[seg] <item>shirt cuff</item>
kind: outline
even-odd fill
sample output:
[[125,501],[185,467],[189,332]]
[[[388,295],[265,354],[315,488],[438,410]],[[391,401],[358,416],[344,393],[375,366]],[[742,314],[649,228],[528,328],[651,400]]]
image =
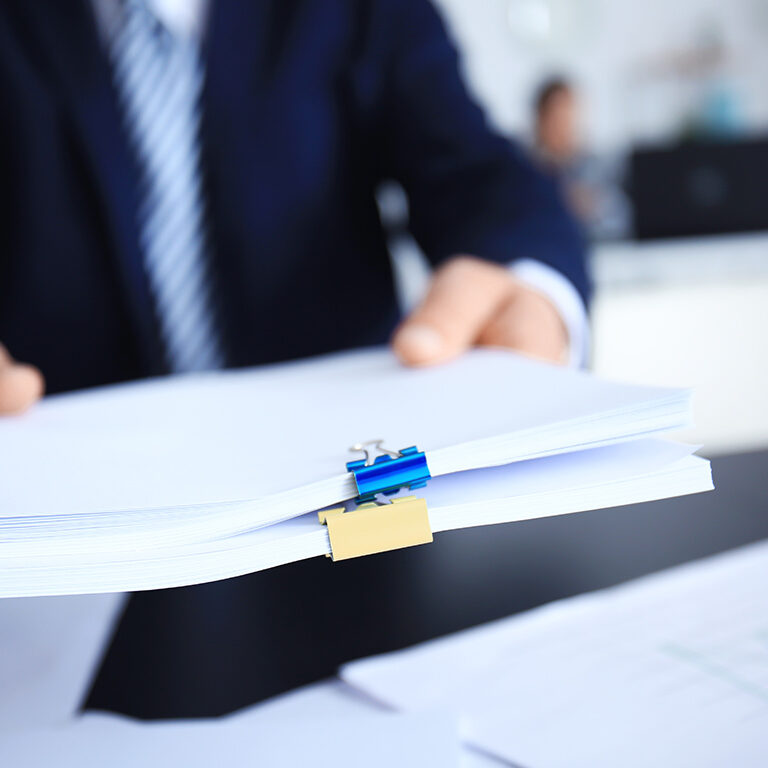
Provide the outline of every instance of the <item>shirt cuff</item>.
[[532,259],[520,259],[511,263],[510,268],[515,277],[543,295],[554,305],[564,324],[569,337],[568,364],[573,367],[585,367],[588,357],[590,339],[586,308],[581,296],[569,280],[557,270],[542,262]]

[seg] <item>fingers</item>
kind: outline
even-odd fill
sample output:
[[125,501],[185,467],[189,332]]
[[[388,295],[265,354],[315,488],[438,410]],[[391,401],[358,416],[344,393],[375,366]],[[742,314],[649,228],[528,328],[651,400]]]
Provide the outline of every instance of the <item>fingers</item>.
[[556,308],[545,296],[514,279],[507,269],[471,257],[458,257],[445,264],[435,275],[425,300],[400,326],[393,337],[393,350],[403,362],[409,365],[427,365],[442,362],[458,355],[474,344],[509,348],[530,356],[552,362],[565,363],[568,351],[568,332]]
[[569,342],[567,330],[558,312],[548,299],[531,289],[522,285],[513,298],[505,304],[484,328],[478,339],[480,345],[510,348],[529,356],[551,362],[566,363]]
[[44,389],[43,378],[39,370],[29,365],[18,364],[14,362],[4,347],[0,344],[0,415],[6,415],[23,412],[42,396]]
[[442,362],[460,354],[475,343],[484,328],[502,307],[515,294],[516,284],[506,268],[469,257],[458,257],[448,262],[436,272],[425,300],[397,329],[392,342],[394,350],[403,363],[410,365],[427,365]]

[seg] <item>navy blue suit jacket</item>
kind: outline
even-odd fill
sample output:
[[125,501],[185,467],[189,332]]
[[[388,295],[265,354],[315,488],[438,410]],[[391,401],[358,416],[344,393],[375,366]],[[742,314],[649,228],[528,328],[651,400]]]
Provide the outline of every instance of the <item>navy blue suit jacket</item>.
[[[518,256],[539,259],[563,272],[587,298],[582,239],[552,184],[534,170],[518,148],[491,132],[461,83],[454,50],[433,8],[424,0],[212,0],[205,44],[206,80],[203,99],[203,162],[211,231],[214,292],[227,359],[230,365],[256,364],[386,340],[397,318],[392,276],[373,192],[383,179],[399,180],[409,196],[412,233],[434,264],[453,254],[469,254],[504,263]],[[52,392],[161,373],[166,367],[141,262],[137,225],[137,168],[121,127],[107,59],[87,0],[3,0],[0,13],[0,339],[17,358],[40,366]]]

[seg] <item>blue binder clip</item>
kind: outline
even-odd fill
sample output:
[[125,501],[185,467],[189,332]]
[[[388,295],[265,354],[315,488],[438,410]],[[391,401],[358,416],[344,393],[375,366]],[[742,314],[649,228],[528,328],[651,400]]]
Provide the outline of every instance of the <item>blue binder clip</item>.
[[366,458],[348,462],[346,469],[354,474],[359,496],[355,499],[358,504],[373,501],[377,494],[391,495],[404,488],[414,489],[424,487],[431,476],[424,453],[413,446],[397,451],[388,450],[382,446],[383,440],[374,440],[354,445],[350,450],[364,452]]

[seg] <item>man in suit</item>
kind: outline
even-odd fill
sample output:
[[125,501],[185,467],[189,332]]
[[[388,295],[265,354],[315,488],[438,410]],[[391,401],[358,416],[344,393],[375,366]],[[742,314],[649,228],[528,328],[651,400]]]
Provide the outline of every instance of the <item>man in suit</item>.
[[[493,133],[462,85],[453,48],[434,9],[424,0],[4,0],[0,5],[0,342],[0,412],[22,411],[41,395],[165,373],[257,364],[389,341],[405,364],[436,364],[477,343],[506,346],[548,359],[577,362],[582,358],[588,288],[582,237],[551,183],[535,170],[517,147]],[[332,608],[312,596],[339,593],[333,572],[311,564],[226,582],[133,597],[91,697],[91,705],[149,717],[217,714],[325,674],[361,649],[340,643]],[[386,178],[399,181],[409,198],[410,230],[436,269],[427,297],[408,318],[398,318],[393,279],[374,192]],[[368,627],[366,637],[383,637],[377,599],[358,601],[356,627]],[[374,595],[392,590],[389,572],[378,589],[372,574],[356,579],[353,565],[335,576]],[[305,646],[310,632],[324,655],[289,652]],[[278,615],[290,618],[293,627],[270,630]]]
[[[588,289],[581,237],[551,184],[537,174],[517,148],[491,132],[460,81],[455,54],[436,13],[425,0],[265,0],[261,1],[83,0],[69,2],[6,0],[0,8],[0,101],[2,105],[0,238],[0,411],[26,408],[42,391],[57,392],[179,370],[264,363],[388,340],[398,323],[392,274],[373,193],[384,178],[400,181],[410,200],[410,229],[437,270],[426,302],[401,324],[392,342],[406,364],[442,361],[474,343],[504,345],[550,359],[579,358]],[[120,57],[124,31],[138,7],[160,33],[195,47],[204,78],[191,113],[193,140],[182,161],[197,168],[194,178],[203,212],[194,226],[205,229],[188,246],[188,234],[141,213],[165,200],[189,222],[194,208],[161,190],[165,171],[148,162],[146,142],[135,128],[137,103],[124,72],[145,64]],[[170,354],[177,331],[167,316],[206,306],[194,319],[217,354]],[[186,311],[168,304],[170,274],[191,294]],[[187,246],[173,263],[151,266],[153,246],[160,262],[180,240]],[[169,234],[163,247],[146,234],[151,227]],[[148,73],[148,89],[158,89],[162,74]],[[160,118],[158,136],[171,131]]]

